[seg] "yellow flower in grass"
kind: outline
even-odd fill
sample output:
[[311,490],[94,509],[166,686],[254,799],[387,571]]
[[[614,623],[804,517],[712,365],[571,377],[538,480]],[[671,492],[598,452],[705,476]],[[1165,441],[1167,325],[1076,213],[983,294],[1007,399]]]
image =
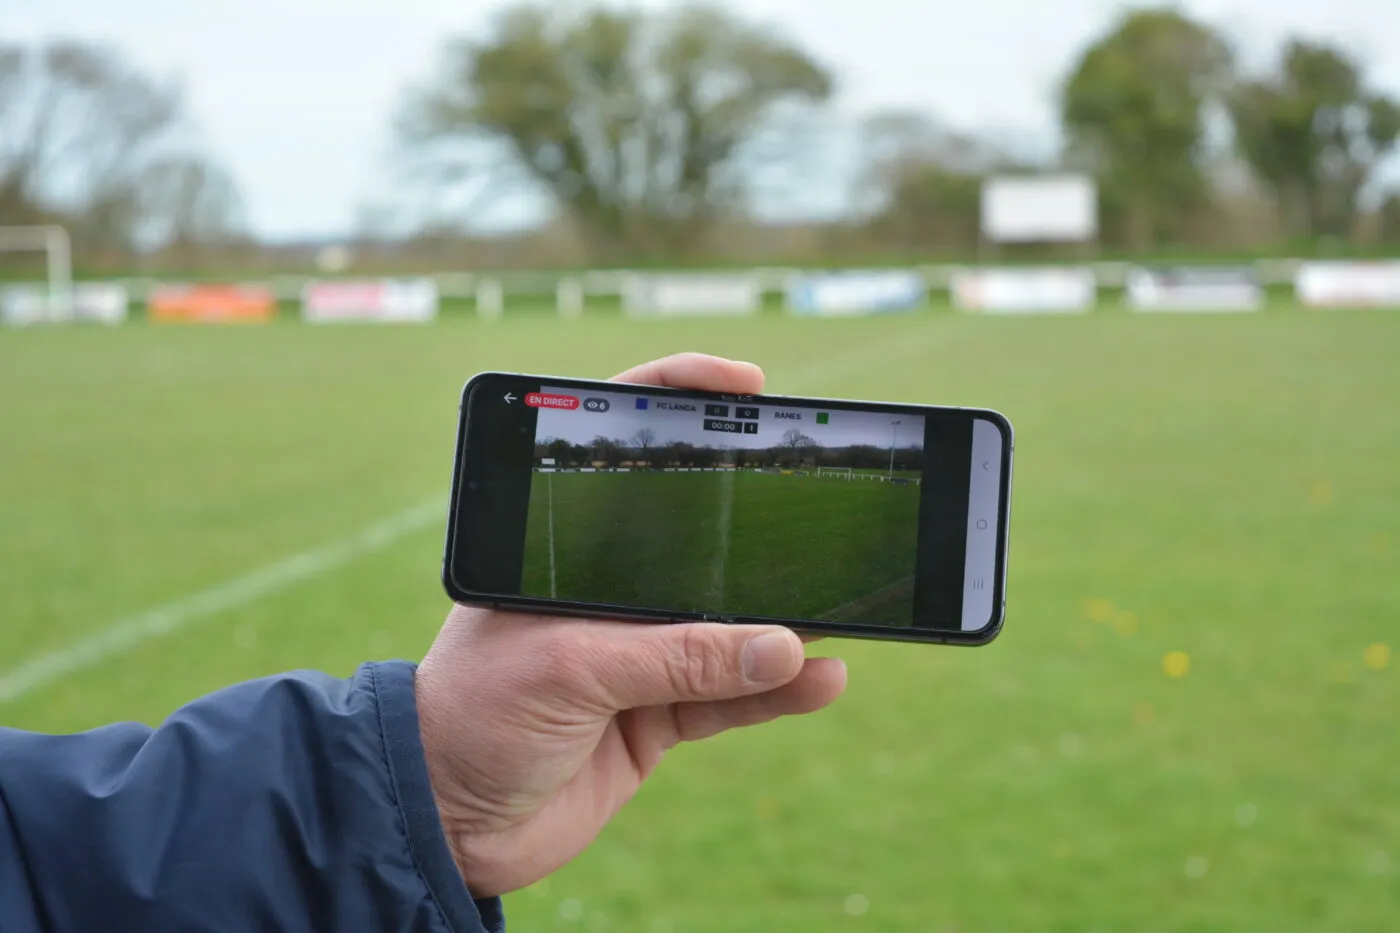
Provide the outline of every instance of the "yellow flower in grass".
[[1189,654],[1183,651],[1171,651],[1164,655],[1162,662],[1163,671],[1168,677],[1176,679],[1184,678],[1190,673],[1191,661]]
[[1367,647],[1363,653],[1363,660],[1366,666],[1377,671],[1384,670],[1390,664],[1392,652],[1389,646],[1383,643],[1376,643]]

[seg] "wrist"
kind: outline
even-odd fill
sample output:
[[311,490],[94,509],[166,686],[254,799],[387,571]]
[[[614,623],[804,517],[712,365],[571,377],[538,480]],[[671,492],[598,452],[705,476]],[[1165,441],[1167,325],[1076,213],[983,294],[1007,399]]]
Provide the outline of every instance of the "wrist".
[[453,929],[477,929],[491,915],[492,919],[484,924],[488,930],[500,930],[500,906],[472,890],[459,864],[455,845],[451,843],[440,797],[431,772],[433,764],[431,729],[425,730],[420,715],[416,669],[403,661],[369,665],[373,680],[384,754],[394,804],[398,809],[412,863],[432,899],[438,904]]

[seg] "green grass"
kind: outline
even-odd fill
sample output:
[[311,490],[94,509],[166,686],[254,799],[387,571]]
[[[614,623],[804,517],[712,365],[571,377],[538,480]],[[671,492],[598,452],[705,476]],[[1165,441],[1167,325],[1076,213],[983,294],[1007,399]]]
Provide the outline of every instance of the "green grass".
[[[919,487],[752,473],[636,473],[535,473],[529,511],[522,592],[533,595],[561,598],[604,604],[792,618],[823,618],[913,577],[918,525]],[[911,622],[913,586],[906,600],[890,599],[842,612],[843,621],[906,626]],[[551,582],[551,536],[555,576]]]
[[[1283,308],[1257,315],[990,319],[932,314],[872,319],[630,323],[613,317],[562,323],[543,316],[409,328],[116,329],[0,333],[0,670],[89,636],[114,620],[346,536],[447,489],[459,386],[485,367],[599,377],[656,354],[691,347],[763,362],[772,391],[998,407],[1018,429],[1008,621],[1001,639],[982,650],[828,641],[819,650],[848,658],[851,689],[829,712],[679,749],[588,853],[544,883],[508,899],[513,930],[744,931],[1334,931],[1390,933],[1400,912],[1400,662],[1369,646],[1400,643],[1400,312],[1312,313]],[[238,679],[305,665],[345,673],[366,657],[421,656],[447,607],[437,582],[442,530],[431,526],[386,550],[137,648],[0,708],[0,722],[33,729],[74,730],[118,718],[157,720],[182,701]],[[1164,654],[1188,653],[1188,676],[1165,676]],[[560,904],[581,901],[582,922],[561,920]]]

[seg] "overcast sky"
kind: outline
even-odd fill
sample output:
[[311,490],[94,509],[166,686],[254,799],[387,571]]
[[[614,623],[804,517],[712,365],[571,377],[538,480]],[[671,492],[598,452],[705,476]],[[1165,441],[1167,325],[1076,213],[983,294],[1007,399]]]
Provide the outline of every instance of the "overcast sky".
[[[336,235],[350,230],[363,203],[384,199],[390,176],[384,167],[388,122],[398,93],[407,83],[426,74],[444,36],[483,31],[499,3],[441,0],[4,0],[4,37],[27,40],[66,35],[117,43],[144,66],[183,79],[203,137],[233,170],[242,185],[256,232],[278,238]],[[836,106],[847,115],[893,107],[923,109],[958,127],[992,134],[1029,152],[1049,152],[1056,143],[1051,96],[1075,53],[1126,5],[1112,0],[985,0],[955,3],[932,0],[743,0],[745,14],[785,31],[835,69],[841,85]],[[1377,82],[1400,94],[1400,16],[1396,0],[1194,0],[1180,5],[1235,34],[1248,58],[1263,59],[1284,35],[1299,32],[1345,44],[1367,62]],[[817,213],[838,206],[839,191],[812,190],[808,207]],[[665,7],[665,0],[641,0],[640,6]]]
[[[891,416],[867,412],[831,411],[826,425],[815,422],[816,409],[782,409],[760,406],[757,434],[725,434],[704,430],[704,403],[651,398],[645,411],[635,408],[636,395],[591,392],[586,397],[607,399],[610,409],[601,413],[578,408],[570,411],[542,408],[538,415],[536,431],[537,440],[565,439],[574,444],[589,444],[597,435],[629,442],[640,428],[647,427],[656,431],[655,445],[681,441],[699,446],[726,446],[760,450],[779,445],[786,431],[797,429],[827,448],[867,445],[885,448],[896,442],[901,449],[923,446],[923,418],[919,416]],[[579,397],[585,394],[576,390],[544,386],[540,391]],[[695,410],[685,411],[683,405],[691,405]],[[730,416],[738,415],[731,404]]]

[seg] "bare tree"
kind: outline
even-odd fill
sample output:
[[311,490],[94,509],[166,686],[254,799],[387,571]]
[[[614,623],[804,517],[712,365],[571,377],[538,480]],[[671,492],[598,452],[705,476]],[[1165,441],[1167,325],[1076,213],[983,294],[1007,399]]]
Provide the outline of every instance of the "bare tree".
[[604,463],[608,468],[617,468],[621,463],[624,456],[624,444],[620,440],[612,439],[602,435],[597,435],[591,442],[594,458]]
[[792,428],[785,432],[780,443],[782,447],[792,449],[808,448],[817,446],[816,440],[806,435],[798,429]]
[[180,89],[152,80],[110,49],[60,40],[41,49],[0,43],[0,223],[60,222],[70,226],[79,249],[133,251],[139,246],[159,246],[182,237],[190,241],[228,233],[239,225],[238,194],[228,175],[190,147]]
[[242,204],[237,187],[231,176],[218,165],[198,157],[179,156],[156,161],[147,167],[135,181],[141,220],[140,235],[144,241],[164,244],[178,257],[185,257],[205,245],[217,245],[231,236],[242,219]]
[[644,453],[655,443],[657,437],[656,433],[653,429],[644,427],[635,432],[632,436],[630,441],[631,445]]

